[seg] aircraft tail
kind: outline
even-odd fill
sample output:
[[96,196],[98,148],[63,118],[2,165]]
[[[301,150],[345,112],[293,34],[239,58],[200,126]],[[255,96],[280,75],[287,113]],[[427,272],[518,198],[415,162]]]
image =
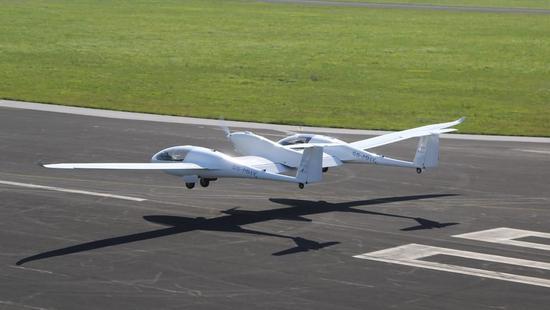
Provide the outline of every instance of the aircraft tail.
[[301,183],[305,184],[317,182],[321,181],[322,177],[322,164],[323,148],[319,146],[313,146],[304,149],[301,161],[299,166],[297,170],[296,179]]
[[434,168],[438,166],[439,156],[439,134],[432,134],[428,136],[422,136],[419,141],[416,153],[413,162],[416,167],[421,169],[428,168]]

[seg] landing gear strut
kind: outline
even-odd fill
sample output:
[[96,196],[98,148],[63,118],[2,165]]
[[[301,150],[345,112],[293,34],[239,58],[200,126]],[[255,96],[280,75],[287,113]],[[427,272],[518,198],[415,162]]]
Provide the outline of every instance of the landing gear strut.
[[200,181],[200,185],[203,187],[208,187],[210,182],[210,180],[209,179],[201,178]]
[[186,187],[189,189],[191,189],[195,187],[195,183],[185,183]]
[[423,173],[422,172],[422,169],[420,168],[416,168],[416,172],[419,174]]
[[299,183],[299,188],[302,189],[304,188],[304,184],[303,183]]

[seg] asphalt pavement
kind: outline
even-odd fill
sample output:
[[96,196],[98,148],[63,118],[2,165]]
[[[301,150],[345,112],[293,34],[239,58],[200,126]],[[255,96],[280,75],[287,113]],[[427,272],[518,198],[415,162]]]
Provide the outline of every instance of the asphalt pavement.
[[[238,179],[221,179],[204,188],[186,189],[181,179],[157,172],[48,170],[37,165],[41,162],[145,162],[158,150],[175,145],[201,145],[236,155],[219,127],[109,118],[6,108],[0,108],[0,309],[406,309],[547,309],[550,299],[550,280],[548,240],[550,213],[550,144],[497,141],[441,140],[440,168],[417,175],[413,170],[365,165],[350,165],[327,171],[323,183],[300,189],[294,184]],[[406,260],[385,256],[386,261],[375,260],[380,251],[406,246],[401,252],[409,251],[413,244],[457,251]],[[501,234],[494,243],[455,236],[497,228],[514,229],[529,233],[510,242]],[[417,141],[410,140],[376,150],[395,158],[412,159]],[[280,139],[285,133],[264,129],[253,130],[271,139]],[[336,134],[338,138],[349,141],[364,137]]]

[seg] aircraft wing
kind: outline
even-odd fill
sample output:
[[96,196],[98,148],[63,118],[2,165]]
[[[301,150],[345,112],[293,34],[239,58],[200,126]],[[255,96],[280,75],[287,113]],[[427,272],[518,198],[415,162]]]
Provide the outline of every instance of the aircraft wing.
[[[343,164],[341,160],[336,157],[330,155],[325,153],[323,153],[322,160],[322,167],[325,168],[334,167],[339,166]],[[312,146],[312,144],[309,144],[305,143],[307,144],[303,144],[289,145],[284,147],[287,148],[295,150],[299,152],[303,152],[304,149]],[[313,145],[323,147],[338,146],[341,144],[331,143],[316,143]]]
[[455,121],[444,123],[428,125],[411,129],[406,130],[387,134],[371,138],[350,143],[350,145],[356,148],[364,150],[389,144],[411,138],[418,137],[427,136],[433,134],[440,134],[448,132],[456,131],[457,130],[449,127],[455,126],[463,122],[465,118],[463,117]]
[[233,157],[233,159],[244,165],[272,173],[280,173],[284,172],[288,170],[284,165],[272,161],[263,157],[255,156],[242,156],[238,157]]
[[117,170],[180,170],[199,171],[209,170],[210,169],[191,163],[176,162],[170,163],[70,163],[48,164],[43,164],[42,167],[57,169],[94,169]]
[[[312,144],[306,143],[301,143],[299,144],[285,145],[286,148],[297,150],[302,150],[305,148],[311,147]],[[315,143],[316,146],[324,147],[337,146],[341,144],[333,143]]]

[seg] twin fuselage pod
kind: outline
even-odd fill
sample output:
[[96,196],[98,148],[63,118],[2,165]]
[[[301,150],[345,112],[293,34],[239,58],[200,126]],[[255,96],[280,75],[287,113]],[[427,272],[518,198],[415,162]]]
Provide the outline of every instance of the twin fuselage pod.
[[[345,163],[362,163],[409,168],[414,168],[419,174],[424,169],[437,167],[439,159],[439,134],[456,131],[456,129],[448,128],[463,123],[464,118],[452,122],[429,125],[375,137],[350,143],[334,138],[322,135],[312,134],[296,134],[285,138],[276,142],[250,132],[235,132],[227,134],[236,151],[244,155],[263,157],[273,161],[277,161],[289,167],[296,168],[302,155],[303,150],[313,145],[323,147],[322,167],[324,172],[331,167],[339,166]],[[367,151],[369,149],[416,137],[420,137],[413,161],[406,161],[392,158]]]
[[98,169],[121,170],[161,170],[169,174],[182,177],[188,188],[193,188],[197,181],[204,187],[208,187],[210,182],[222,178],[247,178],[296,183],[302,188],[307,184],[321,181],[323,149],[319,146],[312,146],[305,149],[300,157],[296,175],[292,176],[280,174],[287,170],[281,163],[258,156],[233,157],[218,151],[196,146],[175,146],[161,151],[153,156],[150,163],[70,163],[50,164],[42,165],[47,168],[64,169]]

